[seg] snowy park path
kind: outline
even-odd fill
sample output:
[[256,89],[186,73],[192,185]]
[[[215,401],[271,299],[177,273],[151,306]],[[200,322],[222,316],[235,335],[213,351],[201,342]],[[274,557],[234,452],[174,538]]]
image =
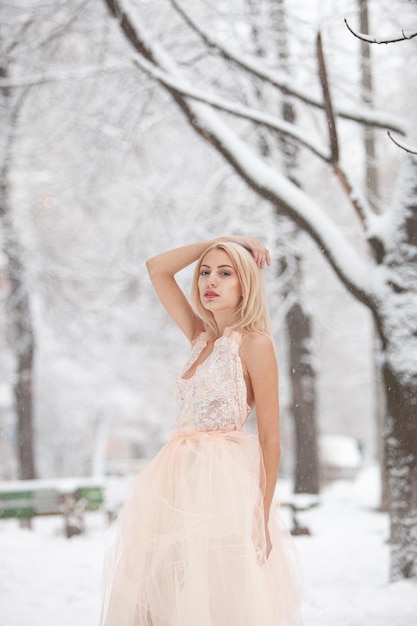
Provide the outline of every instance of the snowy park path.
[[[417,626],[417,581],[405,581],[393,584],[387,582],[389,548],[386,542],[388,535],[388,521],[386,515],[376,512],[372,508],[376,495],[374,473],[367,471],[355,484],[339,483],[324,491],[321,506],[301,515],[301,521],[310,527],[313,535],[296,538],[305,574],[305,600],[303,611],[306,626]],[[1,626],[96,626],[98,622],[100,579],[103,556],[109,532],[101,513],[88,516],[88,529],[86,535],[68,540],[64,537],[62,519],[36,519],[33,531],[22,530],[15,521],[0,523],[0,606]]]

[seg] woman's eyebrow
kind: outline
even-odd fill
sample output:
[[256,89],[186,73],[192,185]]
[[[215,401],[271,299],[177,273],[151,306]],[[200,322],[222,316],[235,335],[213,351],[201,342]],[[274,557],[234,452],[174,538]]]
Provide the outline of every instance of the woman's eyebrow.
[[[218,268],[216,269],[225,268],[233,269],[233,267],[229,265],[225,264],[223,264],[216,267]],[[201,264],[200,269],[204,267],[205,268],[211,269],[211,266],[210,266],[206,264]]]

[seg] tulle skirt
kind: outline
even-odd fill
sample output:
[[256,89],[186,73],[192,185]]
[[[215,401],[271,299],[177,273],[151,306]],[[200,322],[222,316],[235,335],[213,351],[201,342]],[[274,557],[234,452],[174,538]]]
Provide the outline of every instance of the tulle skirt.
[[298,626],[302,623],[299,615],[300,593],[297,559],[292,538],[272,510],[268,527],[273,547],[267,559],[266,553],[262,487],[264,480],[260,449],[257,437],[240,431],[204,431],[175,431],[169,441],[138,477],[131,493],[118,519],[115,541],[106,558],[103,581],[103,600],[101,626]]

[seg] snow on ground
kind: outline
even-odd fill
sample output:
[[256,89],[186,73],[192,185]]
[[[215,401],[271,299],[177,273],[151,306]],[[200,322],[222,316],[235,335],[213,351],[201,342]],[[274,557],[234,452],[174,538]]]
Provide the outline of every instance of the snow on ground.
[[[404,581],[388,584],[388,516],[375,511],[378,490],[375,469],[363,471],[356,481],[335,483],[324,490],[319,507],[299,515],[300,522],[310,528],[312,535],[296,537],[303,566],[305,585],[305,601],[303,611],[306,626],[417,626],[417,581]],[[88,527],[85,535],[68,540],[64,537],[62,520],[55,518],[36,519],[32,531],[21,529],[14,520],[0,522],[0,626],[95,626],[98,622],[100,579],[103,556],[110,533],[103,513],[88,515]],[[283,516],[286,520],[287,513],[284,508]]]

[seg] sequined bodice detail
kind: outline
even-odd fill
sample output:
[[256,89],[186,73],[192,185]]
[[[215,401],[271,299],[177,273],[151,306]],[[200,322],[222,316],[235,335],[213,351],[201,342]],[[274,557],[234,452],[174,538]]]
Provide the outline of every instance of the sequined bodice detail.
[[197,367],[193,375],[187,379],[183,377],[192,367],[207,344],[207,336],[205,332],[199,336],[192,349],[188,360],[179,378],[176,382],[176,399],[179,406],[178,428],[194,427],[200,430],[212,431],[241,429],[250,411],[247,401],[247,393],[239,351],[241,340],[241,334],[230,329],[226,329],[223,335],[215,341],[212,353]]

